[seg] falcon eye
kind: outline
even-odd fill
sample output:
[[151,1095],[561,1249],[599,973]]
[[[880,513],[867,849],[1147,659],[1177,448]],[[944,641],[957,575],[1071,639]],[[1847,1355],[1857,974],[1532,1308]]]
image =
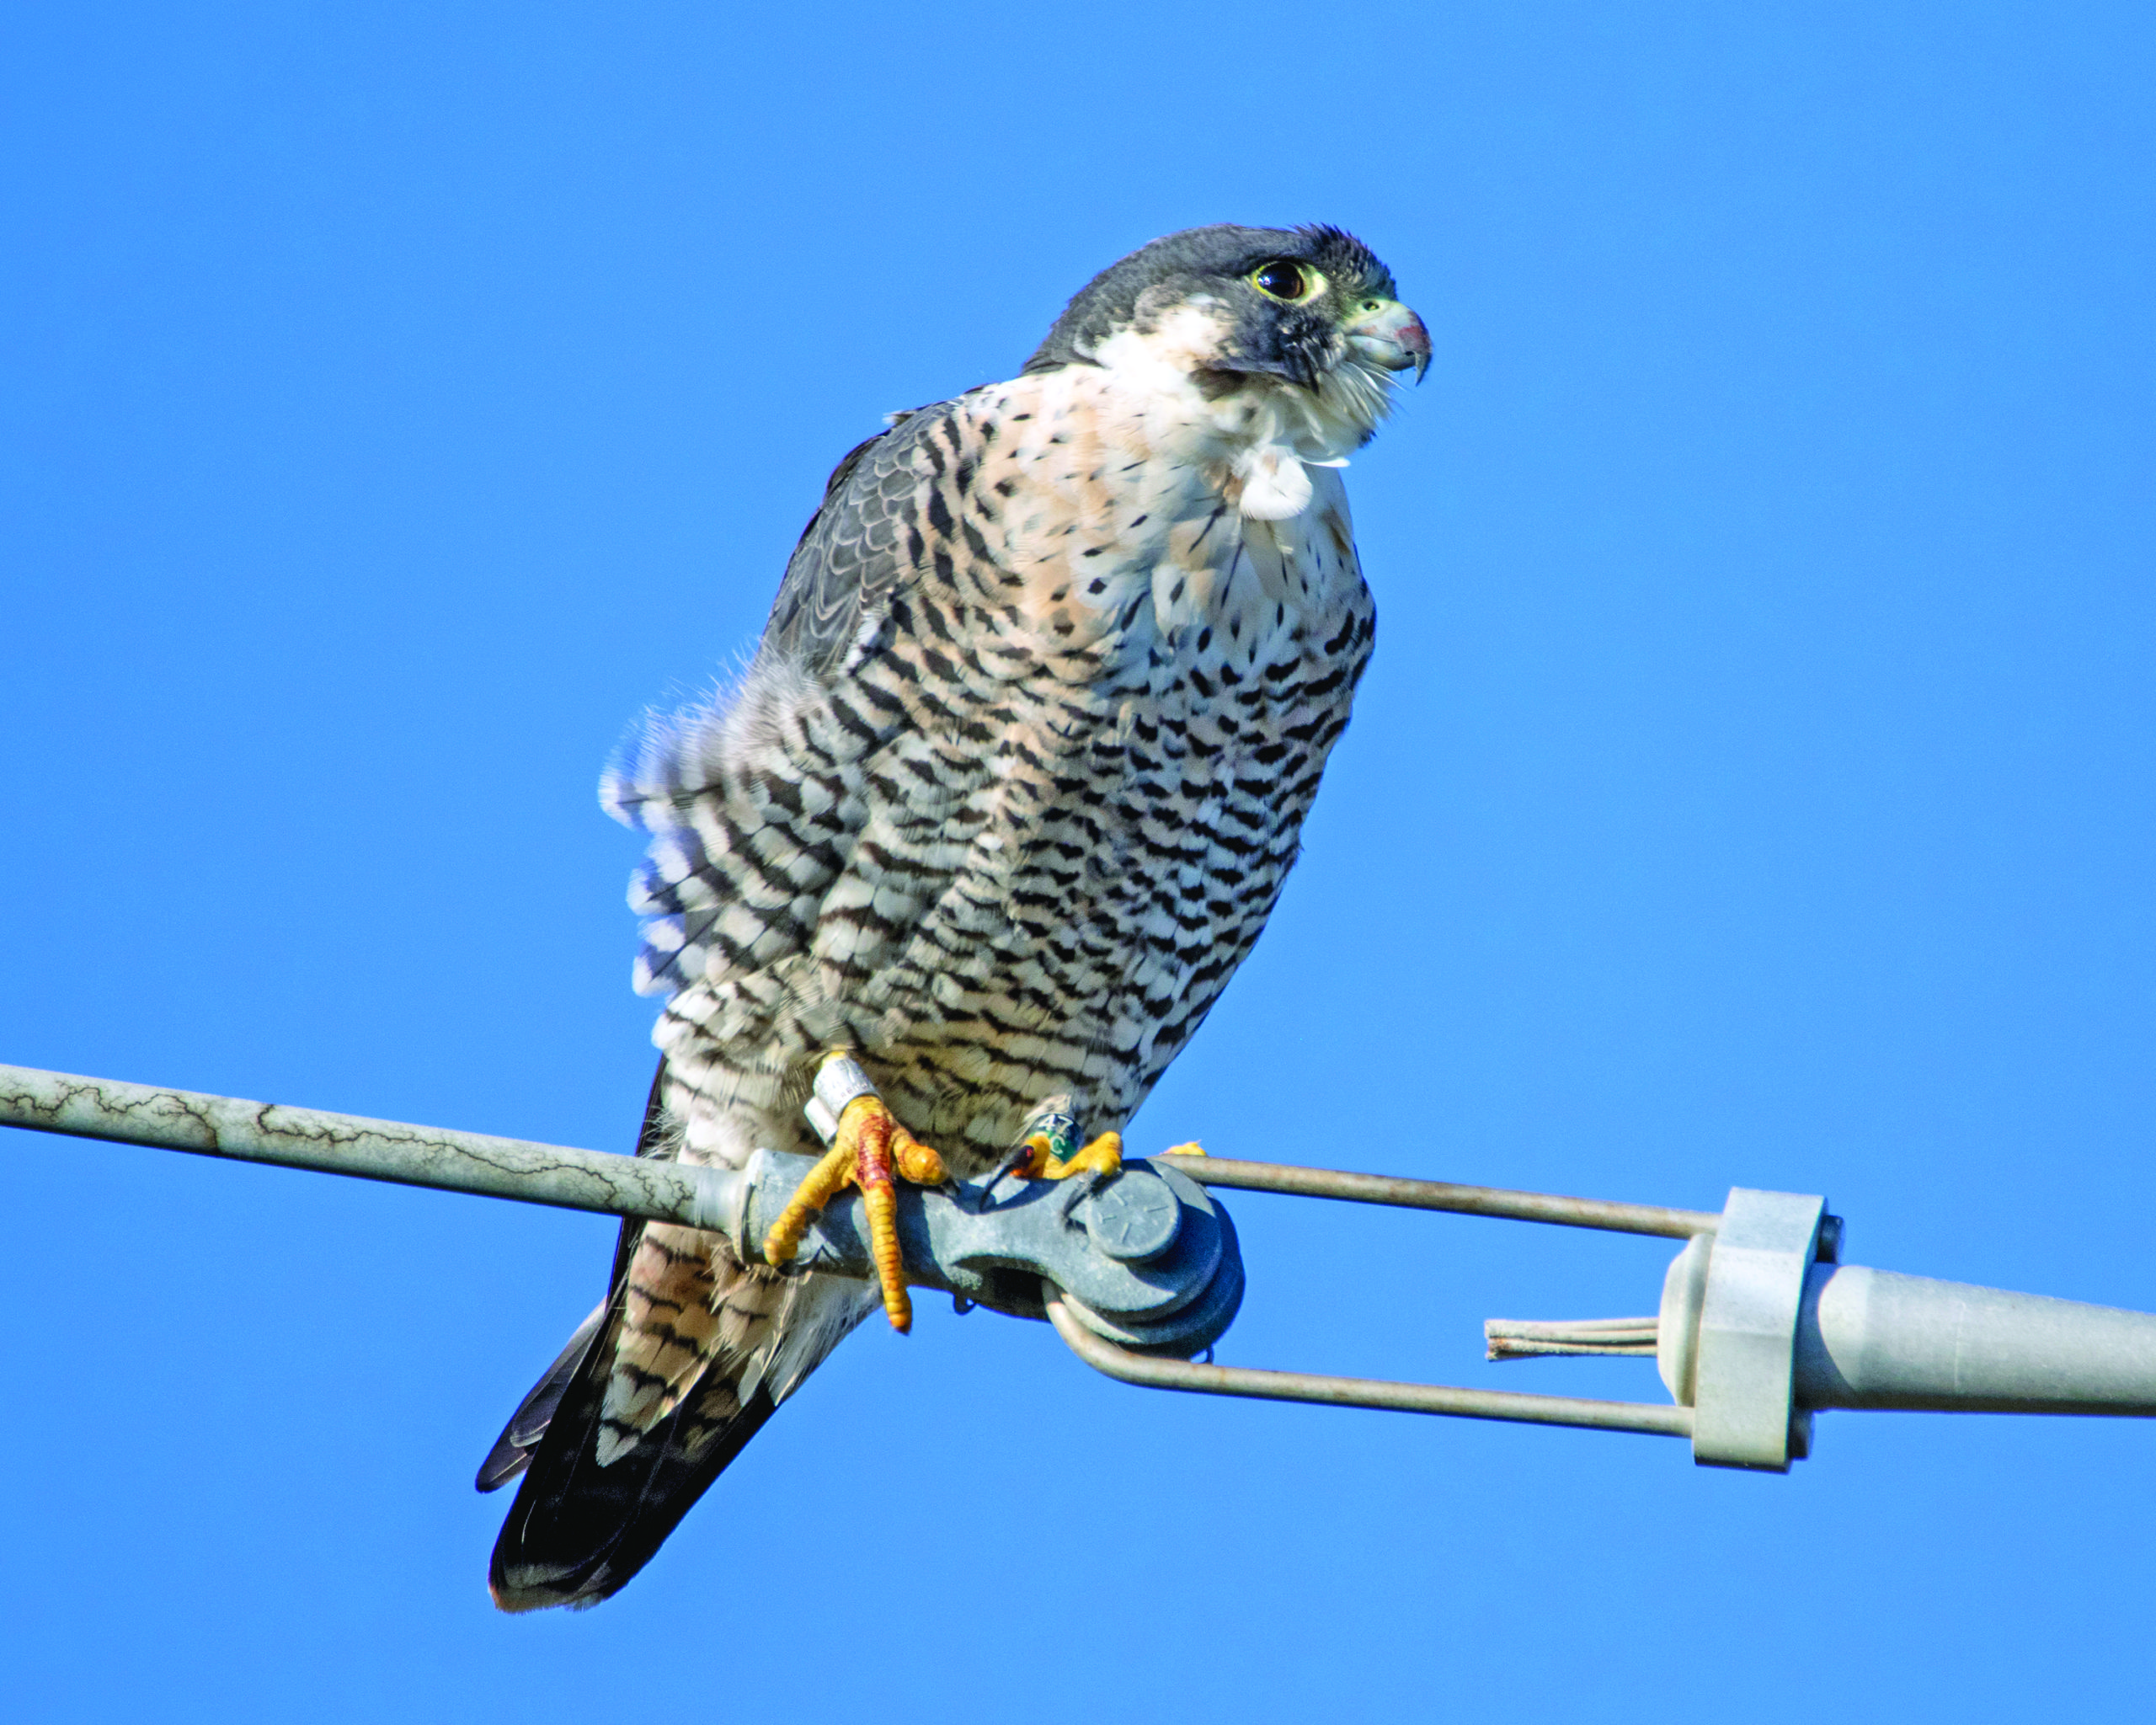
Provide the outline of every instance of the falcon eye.
[[1251,284],[1267,296],[1289,303],[1299,303],[1315,296],[1325,286],[1324,278],[1315,271],[1291,259],[1274,259],[1260,265],[1247,279]]

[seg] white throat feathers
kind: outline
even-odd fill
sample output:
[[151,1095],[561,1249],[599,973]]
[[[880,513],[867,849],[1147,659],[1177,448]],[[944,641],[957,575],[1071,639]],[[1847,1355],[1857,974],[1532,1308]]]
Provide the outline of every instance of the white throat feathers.
[[1112,408],[1153,448],[1206,469],[1216,487],[1251,520],[1283,521],[1301,515],[1314,496],[1309,467],[1342,467],[1390,409],[1392,381],[1388,374],[1348,355],[1327,371],[1314,390],[1270,375],[1241,374],[1223,392],[1214,382],[1230,376],[1218,366],[1229,325],[1216,302],[1201,298],[1178,307],[1149,327],[1125,328],[1101,344],[1093,358],[1110,374]]

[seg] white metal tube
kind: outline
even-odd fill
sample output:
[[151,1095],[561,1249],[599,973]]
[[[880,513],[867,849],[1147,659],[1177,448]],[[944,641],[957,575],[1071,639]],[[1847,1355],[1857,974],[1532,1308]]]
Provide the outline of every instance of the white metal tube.
[[1879,1408],[1924,1411],[2156,1415],[2156,1315],[1848,1265],[1817,1265],[1810,1271],[1795,1348],[1796,1402],[1810,1408]]

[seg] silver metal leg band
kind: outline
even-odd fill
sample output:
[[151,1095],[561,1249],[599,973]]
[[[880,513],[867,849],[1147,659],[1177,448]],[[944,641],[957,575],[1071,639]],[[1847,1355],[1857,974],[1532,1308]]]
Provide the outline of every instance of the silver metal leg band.
[[878,1096],[878,1090],[858,1064],[848,1055],[838,1055],[825,1058],[816,1076],[810,1097],[804,1107],[804,1114],[823,1142],[828,1146],[836,1135],[840,1117],[851,1102],[863,1096]]

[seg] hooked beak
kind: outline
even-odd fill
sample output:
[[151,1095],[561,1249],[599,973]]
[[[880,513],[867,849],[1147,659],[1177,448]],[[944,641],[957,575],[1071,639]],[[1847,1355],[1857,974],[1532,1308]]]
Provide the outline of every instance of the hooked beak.
[[1427,372],[1431,359],[1431,341],[1421,320],[1412,310],[1395,301],[1384,301],[1374,310],[1364,313],[1344,327],[1342,333],[1357,355],[1388,371],[1399,371],[1413,366],[1418,384]]

